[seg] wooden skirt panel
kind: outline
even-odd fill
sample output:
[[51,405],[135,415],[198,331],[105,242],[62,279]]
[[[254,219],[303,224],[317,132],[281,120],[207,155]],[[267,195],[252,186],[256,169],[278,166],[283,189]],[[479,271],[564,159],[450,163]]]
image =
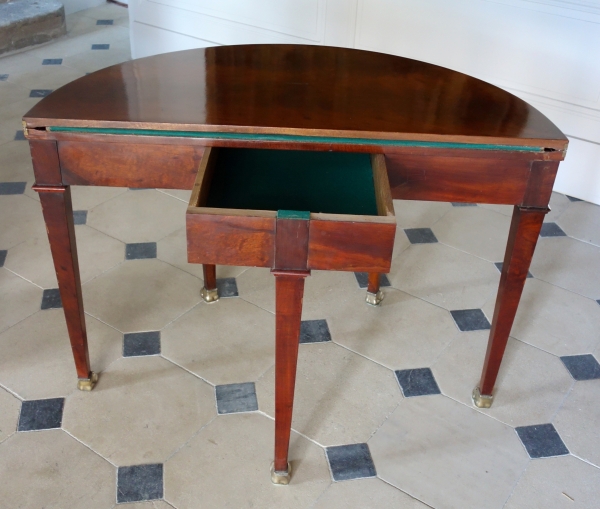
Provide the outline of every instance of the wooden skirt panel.
[[522,204],[528,184],[531,162],[526,160],[510,160],[460,157],[427,156],[398,154],[386,154],[386,161],[392,195],[394,199],[420,200],[501,204]]
[[187,145],[156,145],[127,143],[79,142],[59,141],[58,148],[63,184],[125,187],[191,189],[204,151],[204,147]]

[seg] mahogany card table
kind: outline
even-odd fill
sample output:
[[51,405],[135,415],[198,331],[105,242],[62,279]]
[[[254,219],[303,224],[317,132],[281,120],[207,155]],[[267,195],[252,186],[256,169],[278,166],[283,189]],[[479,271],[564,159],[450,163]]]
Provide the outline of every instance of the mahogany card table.
[[561,159],[565,156],[568,141],[557,127],[533,107],[506,91],[458,72],[406,58],[358,50],[317,46],[279,45],[249,45],[195,49],[129,61],[87,75],[51,93],[24,116],[24,132],[29,141],[36,181],[51,247],[80,389],[91,390],[98,379],[90,364],[73,221],[70,185],[82,185],[193,190],[186,217],[189,261],[204,264],[203,298],[208,302],[217,300],[215,264],[270,267],[276,279],[275,397],[276,403],[275,459],[271,469],[274,483],[289,483],[288,454],[304,282],[311,269],[369,272],[368,303],[380,303],[379,275],[389,271],[396,224],[392,199],[424,200],[514,205],[513,213],[481,379],[473,391],[473,403],[481,408],[492,405],[494,386]]

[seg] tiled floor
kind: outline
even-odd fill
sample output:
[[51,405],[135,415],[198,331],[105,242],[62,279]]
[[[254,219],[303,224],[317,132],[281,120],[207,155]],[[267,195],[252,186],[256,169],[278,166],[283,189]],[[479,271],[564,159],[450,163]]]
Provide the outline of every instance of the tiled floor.
[[292,482],[285,488],[271,485],[269,473],[273,440],[274,279],[267,270],[218,267],[221,301],[210,306],[200,301],[201,267],[186,264],[184,218],[188,193],[179,191],[77,188],[72,191],[93,369],[100,372],[100,382],[91,393],[78,391],[63,314],[39,203],[31,187],[33,177],[27,143],[22,140],[20,117],[48,91],[92,71],[129,58],[127,11],[113,4],[68,16],[69,35],[59,41],[0,59],[0,502],[3,507],[127,508],[377,508],[544,509],[600,507],[600,259],[600,207],[556,194],[540,240],[499,378],[494,404],[489,410],[475,408],[469,399],[482,365],[511,212],[511,207],[441,203],[395,202],[399,225],[393,266],[380,308],[366,306],[363,274],[316,272],[307,280],[291,446]]

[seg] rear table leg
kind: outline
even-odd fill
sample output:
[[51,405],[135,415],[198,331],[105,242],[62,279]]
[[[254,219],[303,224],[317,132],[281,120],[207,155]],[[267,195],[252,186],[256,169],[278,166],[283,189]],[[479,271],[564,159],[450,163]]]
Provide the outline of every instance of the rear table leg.
[[380,281],[381,273],[369,273],[368,278],[368,285],[366,297],[366,302],[371,305],[376,306],[380,304],[384,297],[383,293],[380,289]]
[[203,264],[204,286],[201,290],[201,297],[205,302],[210,303],[218,301],[219,299],[218,291],[216,281],[216,265]]
[[275,448],[274,461],[271,467],[271,478],[273,483],[284,485],[289,483],[291,472],[288,460],[288,453],[291,427],[299,341],[303,296],[305,277],[309,275],[310,271],[295,271],[273,270],[276,280],[276,349],[275,372]]

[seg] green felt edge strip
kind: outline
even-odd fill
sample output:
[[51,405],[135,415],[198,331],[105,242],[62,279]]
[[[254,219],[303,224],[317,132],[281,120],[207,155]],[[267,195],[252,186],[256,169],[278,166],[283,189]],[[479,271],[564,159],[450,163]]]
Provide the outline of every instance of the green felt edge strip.
[[207,132],[183,131],[155,130],[108,128],[95,128],[50,126],[46,129],[55,132],[66,132],[123,135],[156,136],[202,138],[233,140],[296,142],[339,144],[370,145],[408,147],[440,148],[513,151],[528,152],[544,152],[544,147],[505,145],[467,143],[435,142],[379,139],[307,136],[251,133]]
[[277,219],[291,219],[306,220],[310,220],[310,211],[301,211],[281,210],[277,210]]

